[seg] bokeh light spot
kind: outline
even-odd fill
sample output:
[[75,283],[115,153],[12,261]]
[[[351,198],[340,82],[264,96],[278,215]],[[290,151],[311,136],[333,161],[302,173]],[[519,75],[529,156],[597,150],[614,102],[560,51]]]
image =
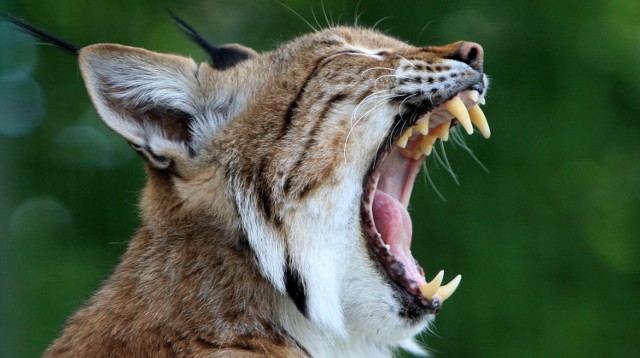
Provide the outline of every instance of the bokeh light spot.
[[16,75],[5,76],[0,78],[0,112],[0,133],[6,136],[13,137],[17,137],[26,135],[34,131],[40,123],[44,113],[42,102],[42,92],[40,87],[32,78],[25,74],[14,74]]

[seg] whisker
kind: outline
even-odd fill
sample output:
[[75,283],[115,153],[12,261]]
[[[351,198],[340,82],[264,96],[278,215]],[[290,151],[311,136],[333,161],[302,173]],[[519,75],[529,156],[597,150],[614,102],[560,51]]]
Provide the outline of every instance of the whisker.
[[280,5],[284,7],[290,11],[308,25],[313,31],[314,32],[318,32],[319,30],[317,29],[308,21],[301,15],[290,7],[280,1],[277,1]]
[[425,30],[431,25],[432,21],[430,21],[426,24],[425,24],[419,33],[418,37],[417,38],[416,43],[420,43],[421,38]]
[[395,55],[400,58],[404,61],[408,63],[415,69],[417,69],[416,65],[401,55],[397,54]]
[[377,28],[380,23],[389,19],[393,17],[391,16],[386,16],[382,18],[375,22],[372,26],[372,28]]
[[371,67],[362,72],[361,75],[363,75],[367,73],[368,71],[375,70],[384,70],[395,71],[395,69],[394,68],[380,67]]
[[455,131],[451,131],[451,137],[454,143],[456,144],[470,155],[472,158],[486,173],[490,172],[486,166],[480,161],[478,157],[474,154],[472,149],[468,147],[464,138],[460,131],[459,131],[457,126]]
[[316,16],[315,12],[312,7],[311,11],[312,15],[312,16],[315,21],[315,22],[319,29],[323,29],[323,28],[318,19]]
[[440,191],[438,189],[429,172],[428,166],[426,164],[426,160],[423,164],[423,177],[428,185],[427,190],[429,186],[433,189],[436,194],[442,201],[446,203],[447,201]]
[[327,15],[326,8],[324,2],[324,0],[321,0],[321,6],[323,14],[325,21],[326,22],[328,27],[331,28],[335,27],[332,19],[330,22],[328,15],[327,17]]
[[436,162],[440,164],[443,168],[452,178],[454,182],[458,185],[460,185],[460,183],[457,176],[453,170],[447,157],[445,148],[443,140],[438,140],[439,145],[441,153],[437,151],[435,147],[433,151],[435,155]]
[[387,75],[382,75],[376,78],[374,82],[374,87],[377,87],[377,84],[380,79],[388,77],[393,77],[397,79],[406,79],[406,80],[410,79],[410,77],[402,76],[400,76],[396,74],[385,74]]
[[[345,162],[346,160],[346,152],[348,141],[355,127],[359,122],[363,118],[376,109],[380,106],[387,103],[391,97],[386,97],[388,98],[384,98],[370,109],[368,110],[357,119],[355,123],[353,123],[353,120],[354,116],[353,114],[351,120],[352,122],[351,127],[345,139],[345,142],[343,148],[343,155]],[[358,108],[360,105],[359,103]]]
[[[357,114],[357,111],[358,113],[360,107],[366,103],[367,101],[375,99],[376,96],[381,96],[387,92],[386,90],[382,90],[377,92],[372,93],[367,96],[361,101],[360,102],[353,111],[352,113],[351,120],[351,124],[353,127],[353,120]],[[385,95],[389,97],[386,99],[390,99],[394,97],[394,95],[388,94]]]
[[359,13],[359,9],[361,1],[362,0],[358,0],[356,3],[354,11],[354,27],[358,27],[359,25],[359,20],[362,13]]

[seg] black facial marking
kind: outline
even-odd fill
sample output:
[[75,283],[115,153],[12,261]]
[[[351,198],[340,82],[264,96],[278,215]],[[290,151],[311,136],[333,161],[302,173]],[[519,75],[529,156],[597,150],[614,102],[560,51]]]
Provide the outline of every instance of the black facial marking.
[[299,310],[304,316],[308,318],[307,295],[305,287],[301,277],[298,272],[298,271],[293,268],[290,263],[290,261],[288,258],[285,270],[284,276],[285,282],[285,287],[289,296],[291,297],[294,303]]
[[[300,155],[291,169],[290,169],[283,188],[285,194],[289,194],[291,189],[292,181],[292,177],[300,168],[303,163],[307,158],[307,154],[315,144],[317,141],[316,137],[318,132],[328,113],[336,104],[350,97],[347,93],[340,92],[340,93],[335,94],[327,101],[325,103],[320,115],[315,120],[314,126],[308,134],[304,150],[302,150]],[[309,188],[308,184],[300,194],[301,197],[305,195]]]

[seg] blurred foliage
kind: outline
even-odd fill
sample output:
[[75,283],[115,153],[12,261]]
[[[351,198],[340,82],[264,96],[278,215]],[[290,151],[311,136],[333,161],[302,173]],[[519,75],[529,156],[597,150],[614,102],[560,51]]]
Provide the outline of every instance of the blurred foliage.
[[[465,38],[481,43],[486,50],[486,70],[492,81],[486,111],[494,134],[489,142],[475,136],[466,140],[488,173],[461,148],[445,145],[460,185],[431,158],[428,175],[446,200],[441,200],[426,180],[417,184],[412,201],[414,224],[414,254],[431,277],[439,268],[465,276],[460,289],[438,317],[436,326],[422,337],[436,357],[640,357],[640,85],[640,2],[626,0],[536,1],[385,0],[312,2],[263,0],[140,1],[0,0],[0,11],[22,17],[78,44],[113,42],[206,59],[204,53],[184,37],[165,13],[168,7],[204,33],[214,43],[239,42],[263,51],[310,29],[304,20],[323,26],[329,21],[352,24],[357,13],[361,25],[373,26],[412,43],[442,44]],[[73,58],[35,42],[2,21],[0,31],[0,357],[31,357],[39,355],[57,334],[67,316],[85,300],[113,268],[136,224],[136,198],[145,181],[141,162],[121,139],[106,129],[92,109]]]

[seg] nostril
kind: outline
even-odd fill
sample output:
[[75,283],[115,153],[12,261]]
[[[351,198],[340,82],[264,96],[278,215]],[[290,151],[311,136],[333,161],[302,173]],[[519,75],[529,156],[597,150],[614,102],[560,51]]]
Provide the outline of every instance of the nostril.
[[484,52],[482,46],[476,43],[470,42],[463,42],[460,46],[458,50],[459,59],[463,62],[468,64],[472,67],[478,70],[482,71],[483,63]]
[[476,62],[475,61],[477,57],[478,53],[478,52],[477,48],[472,48],[469,52],[467,57],[467,61],[470,63]]

